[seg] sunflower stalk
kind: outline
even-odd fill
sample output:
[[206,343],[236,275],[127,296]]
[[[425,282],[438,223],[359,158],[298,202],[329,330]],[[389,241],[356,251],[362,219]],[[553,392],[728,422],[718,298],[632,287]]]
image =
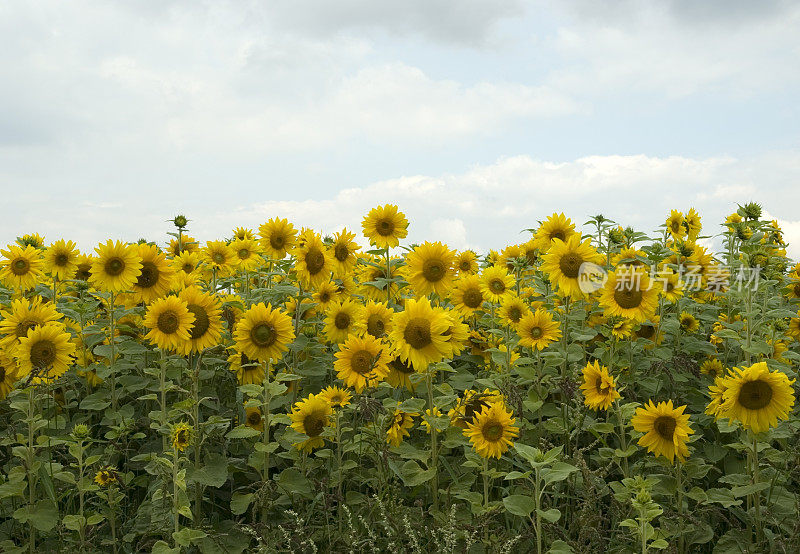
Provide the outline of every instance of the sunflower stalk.
[[110,364],[110,383],[111,389],[112,411],[116,413],[117,409],[116,373],[115,370],[116,359],[115,340],[115,294],[111,291],[109,294],[109,316],[110,320],[109,333],[109,344],[111,353]]
[[[760,495],[760,491],[756,489],[753,493],[752,503],[755,509],[755,529],[756,541],[757,545],[761,541],[763,534],[761,516]],[[758,443],[757,434],[751,431],[752,437],[752,469],[753,485],[757,485],[759,482],[759,470]]]
[[[27,423],[27,438],[26,461],[29,510],[33,511],[37,501],[36,495],[37,485],[36,471],[34,471],[35,459],[35,426],[34,428],[36,414],[35,397],[35,387],[28,387],[26,391],[28,398]],[[28,546],[30,554],[36,553],[36,530],[32,521],[29,521],[29,541]]]
[[[270,453],[269,449],[270,427],[271,381],[270,383],[271,371],[271,360],[267,360],[265,363],[265,374],[263,384],[263,405],[262,403],[263,433],[262,438],[264,449],[264,457],[263,461],[262,478],[265,484],[269,481]],[[262,509],[262,521],[268,521],[269,515],[265,504]]]
[[[190,354],[189,359],[189,363],[192,370],[192,398],[194,433],[194,448],[193,459],[195,472],[200,471],[201,461],[201,454],[202,430],[200,422],[199,376],[200,364],[202,357],[202,352],[197,358],[197,360],[193,360],[194,356]],[[200,483],[195,483],[195,522],[201,521],[203,488]]]
[[[434,511],[439,511],[438,484],[438,457],[437,436],[438,432],[433,422],[430,422],[431,454],[431,466],[434,470],[433,477],[431,481],[431,490],[433,498],[433,507]],[[433,398],[433,371],[429,368],[426,374],[428,405],[429,414],[432,419],[435,413],[435,408]]]

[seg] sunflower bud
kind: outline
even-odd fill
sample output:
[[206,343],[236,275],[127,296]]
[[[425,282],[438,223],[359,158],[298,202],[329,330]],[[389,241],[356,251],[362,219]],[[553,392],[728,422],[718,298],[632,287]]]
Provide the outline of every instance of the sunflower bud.
[[761,218],[762,212],[762,208],[759,204],[754,202],[750,202],[740,207],[739,213],[748,219],[753,220],[757,220]]
[[73,429],[72,436],[76,439],[85,439],[89,437],[89,429],[87,425],[83,424],[76,424]]
[[178,229],[183,230],[187,225],[189,220],[185,216],[181,214],[174,217],[172,221],[173,223]]

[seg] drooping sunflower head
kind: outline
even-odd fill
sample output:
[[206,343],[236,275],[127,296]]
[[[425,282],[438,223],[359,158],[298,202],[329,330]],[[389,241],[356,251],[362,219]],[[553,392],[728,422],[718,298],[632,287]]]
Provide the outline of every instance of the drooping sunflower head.
[[291,426],[294,430],[306,436],[305,440],[294,445],[299,449],[308,452],[325,444],[322,434],[326,427],[330,426],[333,409],[330,403],[320,395],[313,394],[295,404],[290,414]]
[[26,336],[20,339],[19,345],[14,352],[18,366],[17,376],[21,377],[33,374],[32,382],[36,383],[53,381],[66,372],[70,366],[75,347],[70,335],[62,323],[50,322],[29,330]]
[[193,437],[192,427],[187,422],[180,422],[174,426],[171,433],[172,441],[172,445],[175,450],[179,452],[183,451],[192,443]]
[[79,253],[74,242],[61,239],[52,244],[45,252],[44,257],[44,266],[46,271],[51,275],[59,280],[73,279],[77,273],[78,267]]
[[514,425],[515,421],[511,412],[507,410],[503,403],[499,402],[485,407],[474,417],[473,422],[468,424],[463,432],[469,439],[478,454],[485,458],[499,458],[513,445],[513,441],[519,434],[519,428]]
[[256,360],[252,360],[245,354],[235,351],[227,357],[230,371],[236,372],[237,380],[240,385],[253,384],[261,385],[265,379],[266,373],[264,368],[264,364]]
[[690,434],[694,433],[689,424],[689,414],[684,414],[685,406],[673,407],[673,401],[662,402],[655,406],[649,399],[647,406],[638,408],[631,422],[636,431],[645,433],[638,441],[639,445],[645,447],[656,456],[663,456],[673,463],[676,456],[682,462],[689,454],[687,443]]
[[388,346],[381,340],[369,335],[362,337],[352,335],[342,344],[340,350],[335,355],[334,368],[337,372],[337,376],[349,387],[353,387],[357,392],[361,392],[364,388],[373,386],[385,378],[389,370],[387,365],[391,359]]
[[105,244],[101,244],[94,249],[97,255],[92,262],[90,281],[93,286],[100,290],[116,293],[131,290],[141,273],[142,261],[136,245],[128,245],[119,241],[113,242],[109,239]]
[[264,423],[261,412],[260,408],[256,407],[245,407],[245,425],[249,427],[258,431],[263,431],[264,427]]
[[144,320],[144,325],[151,330],[144,336],[162,350],[173,350],[184,351],[184,343],[189,341],[195,320],[194,314],[189,311],[185,301],[175,296],[168,296],[159,299],[149,305]]
[[398,357],[394,357],[388,364],[388,372],[385,378],[386,382],[395,388],[405,387],[412,392],[415,390],[415,385],[411,380],[411,376],[416,373],[413,366],[409,363],[404,361]]
[[252,359],[263,361],[279,359],[288,348],[288,345],[295,337],[292,321],[285,313],[262,302],[251,307],[243,314],[234,331],[234,339],[237,345],[237,349]]
[[534,237],[534,243],[537,249],[542,252],[547,252],[553,244],[555,240],[567,241],[575,232],[575,225],[562,213],[554,213],[546,220],[541,224]]
[[387,204],[372,209],[364,218],[362,222],[362,228],[365,237],[369,239],[370,243],[378,248],[384,248],[395,247],[399,245],[399,240],[407,236],[408,221],[403,213],[399,211],[396,205]]
[[405,412],[400,409],[398,404],[390,421],[386,434],[386,442],[391,445],[396,447],[400,445],[405,437],[410,435],[410,430],[413,426],[415,417],[420,415],[415,412]]
[[602,257],[591,244],[590,239],[582,240],[581,233],[574,233],[566,239],[566,242],[555,238],[552,245],[544,255],[541,270],[546,273],[551,284],[556,288],[562,296],[578,299],[583,298],[585,294],[581,287],[580,276],[585,264],[598,264],[602,261]]
[[748,367],[734,368],[734,373],[725,378],[725,390],[719,412],[720,417],[726,417],[741,422],[744,427],[756,433],[761,433],[777,425],[779,420],[787,419],[795,401],[793,384],[783,372],[777,370],[771,371],[766,362],[759,362]]
[[78,280],[83,281],[89,281],[91,274],[91,270],[93,262],[93,257],[89,255],[83,254],[79,254],[76,262],[77,266],[76,272],[74,277]]
[[584,403],[594,410],[607,410],[615,400],[621,397],[616,387],[616,383],[614,379],[609,373],[607,368],[601,365],[596,361],[587,364],[583,370],[583,383],[580,388],[583,392],[585,398]]
[[727,387],[725,378],[722,376],[718,376],[714,378],[714,383],[708,387],[708,392],[710,399],[710,401],[705,411],[705,414],[713,416],[718,420],[721,416],[721,407],[724,401],[724,394]]
[[417,296],[424,296],[434,292],[443,298],[451,288],[455,272],[453,264],[456,253],[440,242],[425,242],[406,255],[406,264],[405,273],[408,281]]
[[44,277],[42,256],[40,250],[27,244],[24,248],[17,245],[9,245],[6,250],[0,250],[4,258],[0,263],[0,278],[8,288],[22,290],[34,288]]

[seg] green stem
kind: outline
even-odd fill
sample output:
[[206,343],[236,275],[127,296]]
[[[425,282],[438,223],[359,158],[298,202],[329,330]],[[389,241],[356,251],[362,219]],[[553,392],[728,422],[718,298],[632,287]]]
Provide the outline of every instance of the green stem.
[[535,514],[535,524],[536,540],[537,554],[541,554],[542,550],[541,523],[541,518],[540,514],[541,508],[541,496],[542,492],[540,486],[541,483],[540,478],[540,472],[539,468],[535,468],[535,480],[534,484],[535,490],[535,494],[534,498],[536,507]]
[[[178,480],[179,453],[177,447],[173,446],[173,476],[172,474],[173,482],[173,507],[174,529],[174,534],[177,534],[180,530],[179,498],[178,491],[179,491]],[[175,548],[178,548],[177,539],[173,537]]]
[[112,411],[117,412],[117,398],[116,383],[115,364],[116,360],[115,341],[115,297],[114,292],[110,293],[109,306],[110,328],[109,343],[111,352],[110,367],[110,379],[112,403]]
[[[615,409],[617,414],[619,427],[621,446],[624,453],[627,449],[627,437],[622,412],[619,403],[618,399],[614,401],[615,405]],[[628,461],[626,455],[622,460],[623,477],[628,477]]]
[[[199,372],[201,356],[192,365],[193,357],[190,353],[189,361],[192,371],[192,396],[194,431],[194,466],[195,472],[199,471],[201,464],[201,443],[202,439],[200,421],[199,390]],[[200,483],[195,483],[195,523],[201,522],[202,508],[202,500],[203,488]]]
[[[438,484],[438,459],[437,436],[438,432],[432,422],[429,421],[431,442],[431,457],[432,461],[431,466],[434,470],[434,474],[431,483],[433,499],[433,507],[434,511],[439,511]],[[427,384],[428,408],[431,418],[433,418],[435,413],[433,398],[433,372],[429,369],[426,374]]]
[[[756,539],[757,543],[761,541],[762,533],[761,511],[760,502],[760,493],[757,489],[753,494],[753,504],[755,508],[756,524],[755,528],[756,534]],[[756,433],[752,433],[753,439],[753,484],[756,485],[759,481],[759,464],[757,437]]]
[[[28,422],[28,438],[27,445],[26,462],[28,472],[29,508],[33,514],[33,512],[36,502],[36,475],[34,469],[35,460],[34,439],[34,417],[35,413],[34,388],[30,387],[27,392],[29,401],[27,418]],[[36,551],[35,545],[36,539],[36,530],[31,521],[29,521],[29,552],[32,554]]]
[[683,521],[683,484],[682,467],[680,462],[676,462],[677,489],[677,507],[679,523],[678,550],[678,554],[683,554],[684,550]]

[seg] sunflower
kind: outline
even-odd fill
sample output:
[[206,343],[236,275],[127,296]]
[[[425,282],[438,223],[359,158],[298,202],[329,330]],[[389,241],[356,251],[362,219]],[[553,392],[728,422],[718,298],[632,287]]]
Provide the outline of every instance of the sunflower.
[[245,425],[262,433],[264,429],[264,423],[261,412],[260,408],[256,407],[245,407]]
[[162,350],[173,350],[182,351],[187,348],[186,344],[190,339],[195,317],[188,309],[187,302],[175,296],[168,296],[159,299],[149,305],[144,320],[144,326],[151,330],[144,336]]
[[485,458],[498,458],[513,445],[513,441],[519,434],[519,428],[514,426],[515,420],[502,402],[497,402],[484,407],[467,426],[462,433],[468,438],[479,455]]
[[676,240],[681,240],[686,236],[685,220],[683,214],[677,210],[671,210],[670,216],[666,219],[665,225],[672,238]]
[[463,321],[459,313],[453,310],[436,307],[434,309],[441,313],[448,319],[449,323],[448,327],[444,334],[447,338],[444,355],[445,359],[450,359],[460,354],[466,347],[468,343],[470,328]]
[[177,238],[171,239],[167,249],[172,255],[176,257],[185,252],[198,252],[200,248],[197,239],[183,233],[180,243]]
[[544,254],[541,270],[547,274],[550,282],[554,288],[557,287],[561,295],[575,299],[579,299],[584,296],[580,282],[581,268],[584,263],[599,264],[602,260],[602,256],[591,246],[591,242],[588,238],[582,241],[582,236],[579,232],[567,237],[566,242],[559,239],[554,239],[552,247]]
[[654,315],[658,305],[658,288],[652,282],[644,270],[630,267],[625,267],[609,273],[608,278],[600,293],[600,303],[605,309],[605,316],[617,316],[634,320],[641,323],[646,321]]
[[222,311],[219,300],[216,296],[203,291],[193,286],[180,291],[178,298],[186,303],[188,311],[195,317],[190,333],[189,340],[182,343],[182,354],[186,355],[192,352],[199,352],[207,348],[211,348],[219,344],[222,331]]
[[119,241],[113,242],[109,239],[105,244],[101,244],[94,249],[98,256],[93,259],[91,270],[90,283],[99,290],[115,293],[131,290],[141,273],[142,265],[142,260],[135,245],[127,245]]
[[399,401],[386,432],[387,437],[386,442],[392,446],[396,447],[400,445],[405,437],[410,435],[409,429],[413,428],[413,418],[420,415],[415,412],[404,412],[399,408],[400,404]]
[[451,294],[451,300],[453,304],[465,317],[469,317],[482,307],[484,299],[480,276],[473,274],[468,274],[456,280],[454,288]]
[[406,278],[417,296],[425,296],[435,292],[439,297],[445,297],[452,286],[455,272],[453,266],[455,252],[449,249],[441,242],[425,242],[406,255],[406,266],[405,270]]
[[195,252],[184,252],[174,257],[170,262],[174,271],[188,275],[192,275],[196,274],[199,267],[202,262],[199,253]]
[[89,255],[83,254],[79,254],[76,263],[77,267],[75,277],[75,279],[82,281],[88,281],[91,277],[91,269],[93,262],[93,257]]
[[175,271],[166,257],[155,245],[147,244],[140,244],[136,246],[141,261],[141,272],[133,286],[134,299],[137,303],[141,302],[148,304],[168,293],[172,288]]
[[399,240],[407,236],[408,221],[403,213],[398,211],[397,205],[386,204],[372,209],[364,218],[362,222],[362,228],[365,237],[369,239],[370,243],[378,248],[387,248],[399,246]]
[[243,353],[235,352],[227,357],[227,361],[231,371],[236,373],[237,380],[240,385],[253,384],[261,385],[265,379],[266,373],[263,364],[256,360],[252,360]]
[[467,389],[463,393],[454,406],[447,414],[450,418],[451,424],[462,429],[466,429],[469,425],[474,423],[475,417],[485,408],[497,403],[504,404],[504,397],[497,391],[486,389],[482,392],[471,389]]
[[639,439],[638,444],[657,456],[662,455],[673,463],[675,456],[682,462],[690,453],[686,444],[690,434],[694,433],[689,424],[689,415],[684,413],[686,405],[674,408],[672,400],[654,405],[650,399],[646,406],[637,408],[636,413],[631,421],[634,429],[646,434]]
[[345,407],[350,404],[350,400],[352,399],[352,395],[349,390],[334,386],[328,386],[319,393],[320,396],[330,403],[333,408]]
[[333,413],[333,409],[330,403],[320,395],[313,394],[295,404],[289,416],[292,422],[291,426],[294,430],[307,436],[306,440],[294,445],[300,450],[309,453],[314,449],[324,445],[324,441],[321,435],[325,428],[330,425],[330,417]]
[[779,419],[787,419],[795,401],[794,391],[792,386],[795,381],[790,381],[786,375],[778,370],[770,371],[766,362],[759,362],[748,367],[734,368],[734,373],[725,378],[725,390],[722,404],[719,411],[720,416],[740,421],[745,428],[757,433],[766,431],[777,424]]
[[722,375],[715,377],[714,384],[708,386],[708,390],[710,401],[704,413],[712,416],[716,419],[720,419],[720,410],[721,406],[724,401],[724,394],[727,388],[726,381],[724,377]]
[[516,271],[518,264],[518,260],[524,259],[526,263],[528,258],[524,258],[520,245],[507,245],[500,253],[497,265],[505,267],[507,271],[513,273]]
[[614,321],[609,322],[612,337],[618,340],[623,340],[631,337],[633,332],[633,325],[632,320],[622,318],[618,318]]
[[542,350],[552,343],[560,339],[562,334],[558,323],[554,321],[551,314],[544,309],[540,308],[534,312],[526,314],[519,322],[516,326],[517,333],[520,338],[519,344],[524,347]]
[[530,309],[528,307],[520,298],[515,295],[508,295],[502,302],[499,312],[499,316],[505,321],[506,325],[513,326],[517,325],[521,320],[524,317],[530,313]]
[[5,399],[10,391],[14,388],[14,385],[19,378],[17,374],[18,373],[18,369],[14,361],[10,358],[2,351],[0,351],[0,400]]
[[616,388],[616,384],[614,378],[609,373],[607,368],[601,365],[596,361],[589,363],[583,368],[583,383],[580,388],[585,396],[584,404],[594,410],[607,410],[615,400],[621,397]]
[[684,219],[684,225],[686,228],[689,240],[696,240],[702,228],[701,219],[699,215],[694,208],[690,208]]
[[26,234],[21,237],[18,237],[16,242],[21,246],[31,246],[35,248],[44,248],[44,237],[35,232],[31,234]]
[[364,337],[350,336],[335,355],[334,368],[337,372],[337,377],[343,381],[346,386],[355,388],[357,392],[361,392],[364,388],[373,386],[384,379],[388,372],[388,364],[391,359],[387,346],[380,340],[366,334]]
[[418,371],[424,371],[429,364],[441,361],[447,353],[449,336],[445,334],[450,327],[451,322],[442,311],[434,310],[427,298],[415,299],[407,299],[404,311],[396,313],[393,317],[390,339],[396,349],[399,356],[403,361],[408,362]]
[[340,302],[333,302],[327,311],[324,321],[324,331],[326,339],[330,342],[335,343],[340,343],[346,341],[351,334],[359,335],[363,333],[364,329],[364,307],[353,300],[348,299]]
[[180,422],[173,427],[171,434],[173,448],[177,451],[183,452],[192,442],[192,428],[187,422]]
[[5,335],[0,341],[0,348],[11,354],[20,339],[26,336],[29,330],[47,323],[56,321],[62,317],[52,303],[44,304],[39,296],[29,300],[25,297],[12,301],[9,310],[0,310],[0,334]]
[[34,288],[39,281],[44,277],[43,268],[43,263],[40,251],[35,247],[28,245],[23,248],[16,245],[7,245],[8,250],[0,250],[5,259],[0,262],[0,279],[8,288],[24,290]]
[[376,338],[383,338],[388,336],[392,328],[392,318],[395,312],[384,302],[369,301],[364,308],[362,312],[363,323],[367,333]]
[[338,296],[338,288],[335,283],[328,281],[319,285],[312,297],[320,308],[327,308]]
[[263,250],[259,243],[252,238],[238,238],[230,243],[230,247],[233,251],[235,255],[234,263],[240,271],[251,272],[260,267],[263,263],[263,258],[260,256]]
[[509,274],[503,267],[496,266],[492,266],[484,269],[481,276],[481,291],[485,300],[494,303],[501,303],[506,296],[510,295],[515,284],[515,280],[514,276]]
[[112,466],[107,466],[97,471],[94,480],[96,483],[102,487],[106,487],[111,485],[117,482],[118,480],[116,468]]
[[787,329],[786,334],[791,337],[796,341],[800,341],[800,312],[799,310],[797,316],[790,319],[788,325]]
[[681,330],[686,333],[695,333],[699,328],[699,322],[696,317],[688,312],[684,311],[680,313],[679,321]]
[[459,276],[473,275],[478,272],[479,267],[476,253],[470,250],[466,250],[456,254],[453,261],[453,268],[457,271]]
[[388,372],[385,378],[386,382],[395,388],[405,387],[407,389],[412,392],[415,390],[415,384],[411,382],[410,376],[415,373],[414,367],[400,358],[395,356],[388,365]]
[[255,236],[254,232],[250,229],[242,227],[238,227],[233,230],[233,236],[234,240],[255,240]]
[[61,323],[50,322],[29,330],[26,336],[21,338],[18,346],[14,351],[18,366],[17,377],[23,377],[33,373],[33,383],[49,382],[58,378],[68,370],[76,346],[71,341],[71,336]]
[[284,313],[268,304],[262,303],[251,306],[242,316],[233,333],[238,350],[252,359],[261,361],[278,360],[288,348],[288,344],[294,340],[295,336],[291,318]]
[[700,372],[709,375],[713,378],[721,377],[725,372],[725,368],[722,362],[718,358],[712,357],[704,361],[700,365]]
[[228,244],[223,241],[207,241],[205,246],[200,252],[201,260],[206,263],[209,269],[216,272],[217,276],[227,276],[232,274],[237,264],[238,257],[232,248]]
[[556,239],[563,241],[567,241],[571,236],[575,234],[575,226],[570,219],[565,217],[563,213],[559,214],[554,213],[546,220],[541,224],[534,237],[534,245],[540,252],[547,252],[553,244]]
[[646,253],[633,247],[623,247],[612,259],[612,265],[616,267],[623,266],[633,266],[640,267],[644,265],[644,262],[639,258],[646,258]]
[[356,235],[345,228],[341,232],[334,233],[331,248],[333,256],[334,272],[339,277],[347,275],[353,270],[357,261],[356,252],[361,248],[354,240]]
[[308,289],[317,287],[321,284],[330,280],[333,267],[333,256],[329,249],[323,244],[319,236],[315,233],[306,233],[304,239],[290,253],[295,259],[295,268],[299,281]]
[[66,280],[74,278],[78,269],[78,262],[80,254],[74,242],[61,239],[52,244],[45,252],[44,257],[44,267],[47,272],[59,280]]

